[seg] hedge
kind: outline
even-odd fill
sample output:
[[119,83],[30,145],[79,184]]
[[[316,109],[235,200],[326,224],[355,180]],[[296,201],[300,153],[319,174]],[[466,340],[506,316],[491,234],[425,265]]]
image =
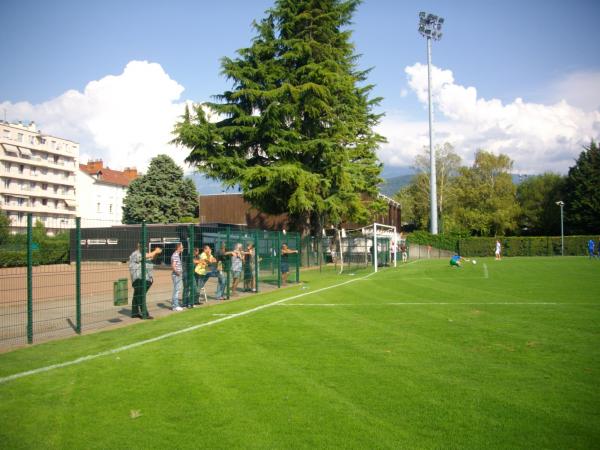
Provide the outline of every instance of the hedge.
[[[33,260],[33,265],[62,264],[69,263],[69,241],[57,240],[55,241],[44,241],[39,244],[39,249],[33,250],[32,254]],[[0,247],[0,267],[18,267],[27,265],[27,253],[25,245],[13,244],[10,244]]]
[[[503,237],[499,239],[502,245],[502,256],[561,256],[561,237]],[[461,255],[466,256],[494,256],[496,238],[473,237],[458,240],[458,250]],[[590,239],[596,239],[592,236],[564,236],[564,255],[569,256],[580,256],[587,255],[587,244]]]
[[[406,236],[409,242],[422,245],[430,245],[434,248],[456,252],[464,256],[494,256],[496,238],[490,237],[468,237],[457,234],[443,234],[433,235],[425,231],[416,231]],[[522,237],[498,237],[502,245],[502,256],[548,256],[561,255],[561,237]],[[587,255],[587,244],[590,239],[597,240],[596,236],[564,236],[564,255],[573,256],[580,256]]]

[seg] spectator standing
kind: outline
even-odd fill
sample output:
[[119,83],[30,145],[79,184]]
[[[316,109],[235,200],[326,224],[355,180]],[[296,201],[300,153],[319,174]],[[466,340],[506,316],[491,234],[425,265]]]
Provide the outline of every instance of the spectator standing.
[[179,296],[182,289],[182,268],[181,255],[183,251],[183,245],[181,242],[177,244],[176,248],[171,257],[172,279],[173,284],[172,305],[172,311],[182,311],[183,309],[179,304]]
[[590,259],[594,258],[595,254],[594,249],[595,251],[595,244],[593,239],[590,239],[588,242],[588,247],[589,257]]
[[237,295],[237,287],[241,278],[242,274],[244,252],[243,251],[243,247],[241,243],[237,243],[233,251],[229,252],[225,252],[225,255],[231,256],[231,269],[233,278],[231,292],[232,290],[232,296]]
[[203,250],[198,259],[198,264],[196,268],[196,272],[200,277],[198,284],[198,292],[203,288],[209,277],[217,277],[217,288],[215,296],[217,300],[224,300],[225,277],[222,270],[222,265],[212,253],[212,248],[208,245],[204,245]]
[[146,279],[144,284],[142,280],[142,256],[139,242],[135,251],[129,256],[129,269],[132,282],[133,291],[132,306],[132,318],[138,317],[142,319],[154,319],[148,314],[146,302],[143,292],[143,285],[145,284],[146,294],[153,283],[153,258],[163,252],[161,248],[157,247],[151,252],[146,253]]
[[256,292],[255,267],[255,252],[253,243],[248,243],[246,251],[244,253],[244,290],[249,291]]
[[402,260],[403,263],[407,262],[408,257],[407,252],[407,250],[406,241],[402,241],[400,247],[401,254]]
[[289,272],[289,263],[288,258],[289,254],[297,254],[298,252],[297,250],[293,250],[288,248],[287,244],[283,244],[281,251],[281,268],[282,284],[287,284],[287,280]]
[[497,260],[501,260],[501,244],[499,240],[497,238],[495,246],[495,259]]

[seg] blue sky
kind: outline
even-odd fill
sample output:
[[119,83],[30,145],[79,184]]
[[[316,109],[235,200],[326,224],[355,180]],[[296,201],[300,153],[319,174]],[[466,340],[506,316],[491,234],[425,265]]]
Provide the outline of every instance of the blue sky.
[[[436,143],[450,142],[468,164],[477,148],[506,153],[514,159],[516,172],[537,173],[547,170],[565,173],[583,145],[600,135],[600,40],[594,39],[600,15],[600,1],[422,1],[364,0],[354,17],[353,38],[363,68],[374,67],[368,80],[376,85],[374,94],[384,98],[380,108],[386,115],[379,130],[390,140],[379,153],[389,175],[396,168],[409,166],[427,142],[427,113],[424,92],[426,45],[417,31],[418,12],[422,10],[445,16],[444,37],[433,45],[436,122]],[[251,43],[254,32],[250,23],[263,17],[273,1],[118,1],[88,2],[59,0],[51,2],[33,1],[12,2],[3,6],[0,23],[5,38],[0,49],[3,65],[0,75],[0,118],[5,112],[8,120],[35,120],[44,131],[81,142],[82,159],[102,157],[114,169],[134,163],[143,168],[154,154],[166,152],[182,162],[185,152],[166,145],[172,124],[185,101],[203,102],[230,86],[220,74],[220,59]]]

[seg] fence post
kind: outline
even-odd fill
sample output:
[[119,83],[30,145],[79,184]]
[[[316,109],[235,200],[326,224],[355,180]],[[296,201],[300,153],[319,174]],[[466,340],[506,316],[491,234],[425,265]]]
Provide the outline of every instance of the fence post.
[[76,285],[76,333],[81,335],[81,218],[76,216]]
[[[189,288],[189,298],[187,303],[191,308],[195,304],[196,298],[196,288],[194,268],[194,263],[193,263],[195,243],[194,229],[194,225],[189,224],[188,229],[188,238],[189,242],[188,257],[188,268],[187,266],[188,275],[187,280]],[[215,251],[216,254],[216,248]]]
[[32,226],[32,213],[28,213],[27,216],[27,340],[30,345],[33,341],[33,292],[32,278],[33,274],[32,249],[33,245]]
[[256,230],[254,233],[254,268],[255,288],[257,294],[259,291],[259,256],[258,237],[258,233]]
[[[296,234],[296,247],[298,250],[296,268],[296,283],[300,283],[300,263],[302,259],[301,239],[299,234]],[[307,255],[311,252],[307,251]]]
[[[226,293],[227,299],[230,299],[230,280],[231,268],[231,264],[227,264],[226,284],[226,288],[227,286]],[[228,249],[231,249],[230,236],[231,231],[230,230],[230,226],[227,226],[226,231],[226,251],[232,251]],[[232,259],[229,260],[232,261]]]
[[147,232],[146,225],[145,221],[142,221],[141,228],[141,240],[140,244],[141,260],[141,276],[142,284],[141,282],[142,292],[142,315],[143,319],[147,319],[148,313],[147,309],[146,296],[147,292],[146,283],[146,254]]
[[282,279],[281,278],[281,233],[279,230],[277,233],[277,248],[276,252],[277,256],[277,272],[278,276],[277,278],[278,288],[280,288]]

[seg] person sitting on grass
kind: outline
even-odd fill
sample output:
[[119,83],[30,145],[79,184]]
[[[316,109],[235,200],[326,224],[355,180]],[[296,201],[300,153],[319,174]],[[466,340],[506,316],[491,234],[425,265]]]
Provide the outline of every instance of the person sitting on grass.
[[470,261],[469,259],[463,258],[459,255],[455,255],[451,257],[450,262],[450,266],[453,267],[461,267],[462,261]]

